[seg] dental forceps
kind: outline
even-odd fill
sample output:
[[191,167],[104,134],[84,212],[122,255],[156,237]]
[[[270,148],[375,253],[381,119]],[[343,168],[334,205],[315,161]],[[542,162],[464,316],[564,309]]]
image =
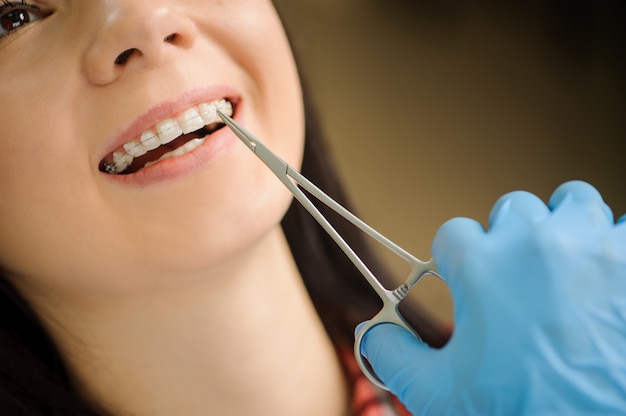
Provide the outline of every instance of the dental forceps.
[[[366,360],[361,351],[361,347],[364,336],[374,326],[384,323],[392,323],[400,326],[411,332],[419,339],[419,335],[405,320],[401,315],[398,308],[400,302],[425,274],[429,274],[439,277],[433,258],[426,262],[418,259],[382,235],[331,198],[301,174],[273,153],[262,143],[235,121],[218,110],[217,112],[224,122],[237,136],[278,178],[291,192],[294,196],[334,240],[360,272],[382,300],[383,304],[382,308],[374,317],[367,321],[356,336],[354,347],[354,354],[358,365],[370,381],[379,387],[388,390],[384,383],[380,380]],[[306,191],[404,260],[410,265],[411,271],[405,282],[393,290],[389,290],[384,287],[342,237],[302,191],[300,187]]]

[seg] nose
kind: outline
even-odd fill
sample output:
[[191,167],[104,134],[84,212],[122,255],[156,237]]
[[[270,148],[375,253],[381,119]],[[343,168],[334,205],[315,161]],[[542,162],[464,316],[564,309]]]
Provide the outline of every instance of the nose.
[[195,43],[197,32],[194,23],[186,16],[179,12],[165,0],[136,1],[132,0],[108,0],[100,3],[98,30],[85,55],[84,70],[89,81],[96,85],[106,85],[114,82],[128,72],[151,66],[156,66],[163,62],[174,48],[188,49]]

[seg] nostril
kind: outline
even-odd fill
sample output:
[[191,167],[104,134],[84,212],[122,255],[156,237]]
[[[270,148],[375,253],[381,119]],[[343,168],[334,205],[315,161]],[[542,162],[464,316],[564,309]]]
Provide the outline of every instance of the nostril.
[[120,54],[119,54],[115,60],[115,64],[121,66],[126,64],[129,59],[137,50],[136,48],[132,48],[126,50]]
[[[140,51],[136,48],[131,48],[124,51],[118,55],[114,61],[115,65],[122,66],[126,64],[131,57],[131,56]],[[178,33],[172,33],[162,40],[166,43],[174,44],[178,39]]]

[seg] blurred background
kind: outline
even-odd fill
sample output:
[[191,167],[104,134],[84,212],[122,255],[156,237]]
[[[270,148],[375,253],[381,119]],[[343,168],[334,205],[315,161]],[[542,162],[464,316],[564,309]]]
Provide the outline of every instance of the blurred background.
[[[500,195],[518,189],[528,190],[546,200],[557,185],[571,179],[587,180],[601,191],[617,217],[626,213],[626,162],[626,2],[579,0],[542,1],[310,0],[274,0],[291,38],[306,83],[321,111],[322,121],[337,163],[361,217],[377,229],[422,259],[429,258],[431,241],[440,225],[452,217],[467,216],[486,224],[490,208]],[[450,319],[453,306],[444,285],[431,278],[420,285],[415,295],[441,318]]]

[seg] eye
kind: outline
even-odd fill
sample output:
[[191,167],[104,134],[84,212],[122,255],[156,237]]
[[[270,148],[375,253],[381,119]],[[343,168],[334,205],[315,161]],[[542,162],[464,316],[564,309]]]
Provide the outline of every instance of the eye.
[[37,20],[46,14],[38,7],[34,5],[28,4],[24,1],[18,2],[14,2],[3,0],[0,6],[0,38],[1,38]]

